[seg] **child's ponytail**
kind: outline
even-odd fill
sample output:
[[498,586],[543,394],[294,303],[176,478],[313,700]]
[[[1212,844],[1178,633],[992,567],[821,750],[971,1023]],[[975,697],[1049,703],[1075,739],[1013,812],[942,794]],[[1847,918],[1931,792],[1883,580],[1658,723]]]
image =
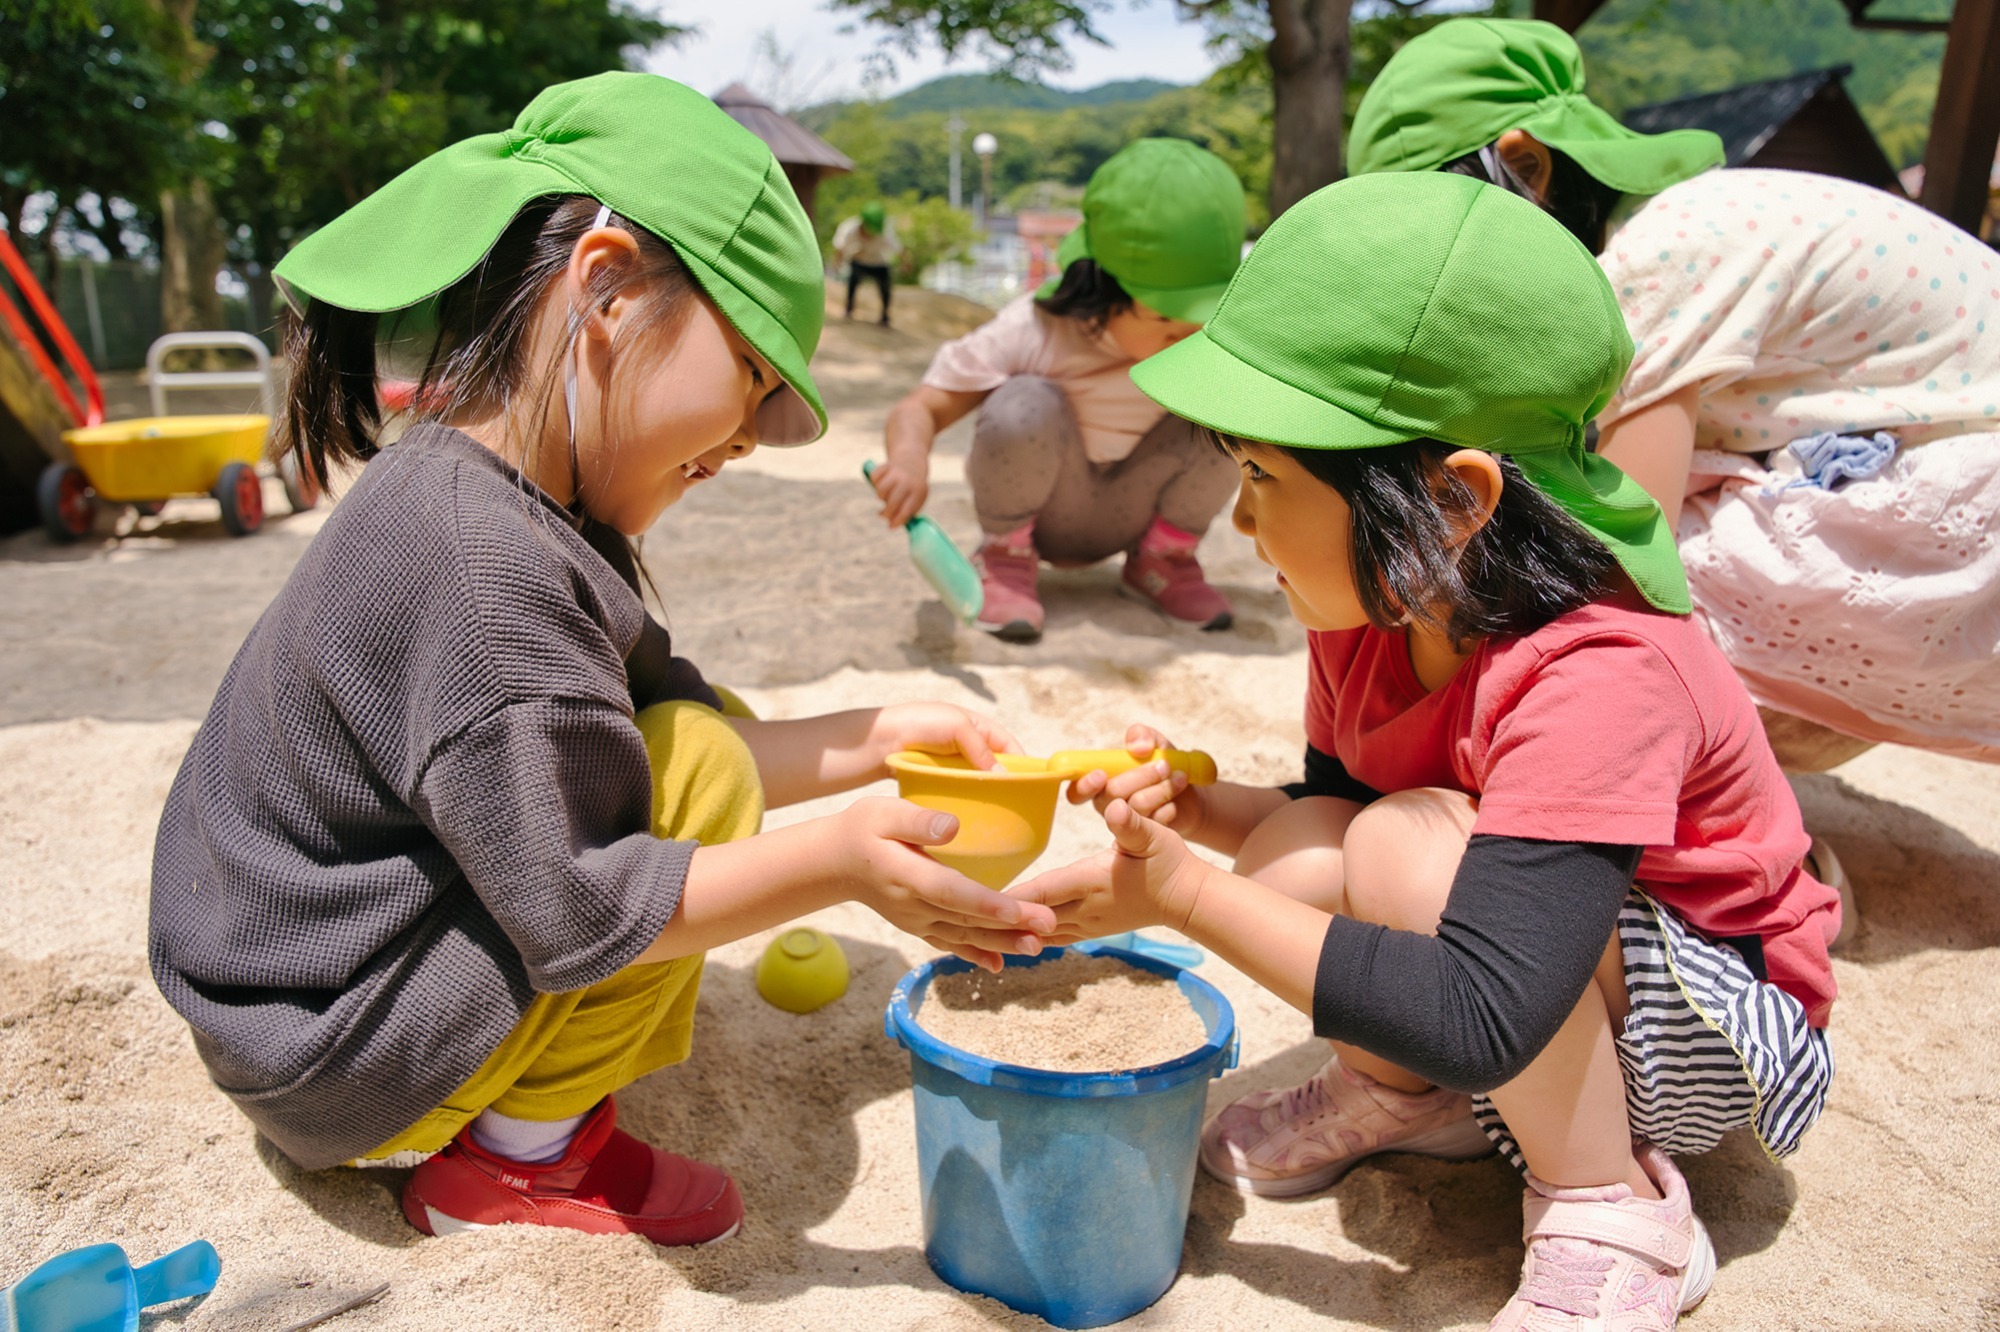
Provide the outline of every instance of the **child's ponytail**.
[[287,387],[277,430],[277,454],[291,454],[302,475],[310,476],[322,491],[328,486],[329,459],[360,464],[377,452],[376,435],[382,418],[377,385],[376,345],[379,317],[376,313],[351,311],[313,300],[302,315],[290,319],[282,350],[288,367]]

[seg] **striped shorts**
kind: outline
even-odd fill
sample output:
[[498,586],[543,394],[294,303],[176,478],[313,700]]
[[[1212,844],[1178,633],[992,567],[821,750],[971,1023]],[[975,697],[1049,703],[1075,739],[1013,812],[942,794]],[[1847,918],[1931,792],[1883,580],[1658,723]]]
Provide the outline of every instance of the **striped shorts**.
[[[1625,1081],[1627,1110],[1633,1134],[1673,1155],[1701,1154],[1713,1148],[1726,1131],[1747,1125],[1774,1161],[1791,1154],[1824,1108],[1834,1062],[1824,1031],[1810,1027],[1801,1003],[1773,985],[1758,981],[1737,951],[1694,934],[1674,913],[1635,889],[1620,912],[1618,928],[1631,1007],[1616,1045]],[[1487,1096],[1474,1100],[1475,1119],[1501,1153],[1525,1175],[1527,1167],[1516,1142]]]

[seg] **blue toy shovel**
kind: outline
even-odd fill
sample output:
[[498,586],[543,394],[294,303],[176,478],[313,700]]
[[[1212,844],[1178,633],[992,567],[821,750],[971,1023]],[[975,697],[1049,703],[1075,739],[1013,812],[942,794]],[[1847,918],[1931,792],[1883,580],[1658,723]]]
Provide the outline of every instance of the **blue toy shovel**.
[[220,1256],[207,1240],[197,1240],[135,1270],[120,1245],[105,1243],[77,1249],[48,1260],[0,1295],[0,1332],[137,1332],[142,1308],[206,1294],[214,1289],[220,1274]]
[[[932,520],[919,513],[904,523],[911,559],[922,576],[938,594],[948,609],[962,622],[969,625],[975,622],[983,606],[983,594],[977,571],[944,531]],[[871,479],[875,464],[867,460],[862,467],[864,478]]]

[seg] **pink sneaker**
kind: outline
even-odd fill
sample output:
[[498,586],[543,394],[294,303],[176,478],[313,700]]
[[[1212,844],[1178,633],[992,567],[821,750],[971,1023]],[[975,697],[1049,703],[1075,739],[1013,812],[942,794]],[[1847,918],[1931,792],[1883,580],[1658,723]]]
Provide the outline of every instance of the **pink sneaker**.
[[1560,1190],[1530,1176],[1524,1206],[1527,1249],[1520,1288],[1489,1326],[1491,1332],[1664,1332],[1707,1294],[1717,1264],[1705,1227],[1694,1215],[1684,1179],[1663,1151],[1641,1142],[1637,1158],[1665,1196],[1659,1201],[1636,1198],[1626,1184]]
[[1033,542],[1033,522],[1008,533],[985,536],[971,559],[981,579],[982,607],[976,626],[1007,642],[1032,643],[1040,638],[1044,623],[1044,610],[1037,593],[1040,559]]
[[1207,582],[1194,553],[1200,538],[1156,517],[1137,547],[1126,556],[1120,587],[1134,597],[1152,603],[1171,617],[1210,630],[1228,629],[1234,620],[1229,600]]
[[1473,1119],[1470,1096],[1442,1089],[1413,1094],[1394,1090],[1331,1060],[1309,1081],[1293,1089],[1253,1093],[1225,1108],[1203,1129],[1199,1159],[1209,1173],[1243,1191],[1262,1196],[1293,1198],[1329,1187],[1364,1157],[1385,1152],[1406,1152],[1462,1161],[1491,1154],[1494,1148]]

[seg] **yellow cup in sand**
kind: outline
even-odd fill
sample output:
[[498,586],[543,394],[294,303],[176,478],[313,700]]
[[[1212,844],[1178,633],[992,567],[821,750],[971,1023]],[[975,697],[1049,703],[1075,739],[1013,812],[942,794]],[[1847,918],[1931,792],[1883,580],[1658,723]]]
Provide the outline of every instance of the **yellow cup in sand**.
[[813,928],[799,927],[786,930],[769,944],[758,962],[754,978],[760,994],[776,1007],[799,1014],[812,1012],[841,997],[848,987],[849,967],[843,951],[833,937]]
[[1213,758],[1197,751],[1158,751],[1143,760],[1122,749],[1062,751],[1045,759],[1013,754],[998,755],[1000,769],[980,770],[962,756],[901,751],[887,760],[905,800],[958,817],[960,830],[950,842],[925,849],[930,855],[991,889],[1002,889],[1045,850],[1051,833],[1057,794],[1063,783],[1100,768],[1113,775],[1163,757],[1173,770],[1184,772],[1194,784],[1210,784],[1217,778]]

